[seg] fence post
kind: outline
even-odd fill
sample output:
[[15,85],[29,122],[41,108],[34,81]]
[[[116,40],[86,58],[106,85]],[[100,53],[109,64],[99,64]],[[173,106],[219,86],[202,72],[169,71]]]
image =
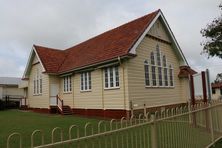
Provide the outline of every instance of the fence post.
[[146,112],[146,103],[144,101],[144,117],[145,117],[147,113]]
[[[208,108],[207,110],[208,110],[209,117],[208,115],[209,119],[208,117],[209,121],[209,125],[211,136],[211,142],[214,143],[214,132],[213,125],[212,112],[212,108]],[[209,104],[209,107],[211,107],[211,104]]]
[[153,113],[151,116],[151,122],[152,120],[151,127],[151,147],[153,148],[157,148],[157,133],[156,127],[156,123],[155,119],[156,121],[155,116]]
[[134,115],[133,108],[133,104],[131,100],[130,103],[131,115],[132,117]]

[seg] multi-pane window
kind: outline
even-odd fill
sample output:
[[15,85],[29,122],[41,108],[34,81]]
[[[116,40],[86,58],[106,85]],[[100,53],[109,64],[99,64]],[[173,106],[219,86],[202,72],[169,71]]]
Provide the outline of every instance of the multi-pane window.
[[66,92],[71,92],[72,90],[72,82],[71,75],[69,76],[65,76],[63,79],[63,91]]
[[86,91],[91,90],[91,72],[84,72],[82,73],[81,74],[81,85],[80,83],[81,87],[81,91]]
[[164,55],[162,56],[158,45],[157,44],[155,52],[151,52],[150,55],[150,64],[148,64],[148,60],[145,60],[144,63],[145,81],[145,86],[158,86],[163,87],[161,86],[167,87],[171,86],[170,87],[174,86],[174,74],[172,65],[168,65],[167,62],[166,56]]
[[36,95],[42,94],[42,76],[40,72],[38,71],[40,70],[37,70],[36,74],[33,79],[33,94]]
[[169,67],[169,72],[170,82],[170,86],[174,86],[173,75],[173,69],[171,65]]
[[146,61],[145,59],[144,64],[145,78],[145,84],[146,86],[150,86],[149,72],[149,67],[147,59]]
[[166,62],[166,57],[164,54],[163,59],[163,63],[164,77],[164,86],[168,86],[168,70]]
[[151,69],[152,81],[152,85],[155,86],[157,85],[156,80],[156,70],[155,61],[155,57],[153,52],[152,51],[150,56],[151,60]]
[[156,58],[157,56],[156,60],[157,58],[158,73],[158,78],[159,86],[162,86],[163,85],[162,78],[162,71],[161,60],[161,56],[159,47],[157,44],[156,51]]
[[108,67],[104,69],[105,83],[105,88],[112,88],[119,87],[119,67],[117,66],[111,66],[113,67]]

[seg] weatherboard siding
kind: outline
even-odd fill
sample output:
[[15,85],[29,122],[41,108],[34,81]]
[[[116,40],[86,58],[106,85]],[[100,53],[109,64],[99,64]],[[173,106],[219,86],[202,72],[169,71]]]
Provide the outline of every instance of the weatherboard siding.
[[49,108],[49,75],[47,74],[42,73],[42,94],[40,95],[34,95],[33,90],[34,90],[34,86],[33,79],[36,73],[37,69],[41,70],[43,73],[43,71],[42,67],[40,63],[37,64],[32,66],[29,79],[28,88],[28,106],[32,108]]
[[[180,67],[178,58],[176,56],[173,48],[168,44],[152,39],[148,37],[145,37],[139,45],[136,50],[136,52],[137,56],[134,58],[128,61],[128,67],[129,95],[129,99],[133,101],[135,108],[142,108],[145,101],[148,107],[158,106],[163,105],[180,103],[185,102],[188,100],[187,95],[186,96],[188,89],[187,91],[188,85],[187,80],[183,80],[178,78],[179,68]],[[157,43],[159,46],[159,48],[161,52],[161,55],[166,55],[167,61],[167,65],[172,64],[174,71],[173,76],[174,74],[174,87],[170,88],[158,87],[145,87],[144,60],[148,60],[150,65],[150,54],[153,50],[155,54]],[[160,33],[159,31],[159,35],[161,34],[166,35],[166,33]],[[165,37],[163,35],[162,39],[167,37]],[[153,34],[156,36],[158,35]]]

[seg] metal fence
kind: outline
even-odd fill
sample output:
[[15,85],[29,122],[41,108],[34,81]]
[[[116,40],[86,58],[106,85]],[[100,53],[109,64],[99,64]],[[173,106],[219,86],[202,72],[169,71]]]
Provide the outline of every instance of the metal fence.
[[[209,147],[222,137],[222,102],[218,101],[215,101],[210,104],[200,104],[193,106],[183,106],[185,107],[167,109],[159,112],[142,114],[138,115],[137,117],[133,116],[129,119],[123,118],[119,120],[112,119],[111,121],[100,121],[96,127],[89,123],[85,124],[84,130],[75,125],[70,126],[68,139],[64,139],[63,129],[57,127],[52,130],[51,135],[51,143],[44,143],[45,137],[44,132],[40,130],[35,130],[31,136],[31,148],[45,148],[49,147],[58,148],[62,147],[93,148],[160,148],[190,148],[194,147],[196,148]],[[18,136],[19,146],[22,147],[22,135],[18,133],[13,133],[8,137],[7,146],[9,148],[12,143],[10,142],[13,136]]]

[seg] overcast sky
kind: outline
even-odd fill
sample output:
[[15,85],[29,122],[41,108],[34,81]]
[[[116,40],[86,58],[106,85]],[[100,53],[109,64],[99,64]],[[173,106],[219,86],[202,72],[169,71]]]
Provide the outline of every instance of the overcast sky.
[[114,0],[110,1],[104,0],[0,0],[0,76],[5,76],[22,77],[32,45],[35,44],[55,48],[65,49],[76,44],[110,29],[147,14],[160,8],[163,12],[169,24],[187,59],[190,66],[196,70],[199,71],[209,68],[211,75],[211,80],[215,79],[217,73],[222,73],[222,59],[214,58],[208,59],[206,55],[200,55],[202,48],[199,43],[203,40],[200,33],[201,28],[203,28],[221,13],[218,8],[220,0],[135,0]]

